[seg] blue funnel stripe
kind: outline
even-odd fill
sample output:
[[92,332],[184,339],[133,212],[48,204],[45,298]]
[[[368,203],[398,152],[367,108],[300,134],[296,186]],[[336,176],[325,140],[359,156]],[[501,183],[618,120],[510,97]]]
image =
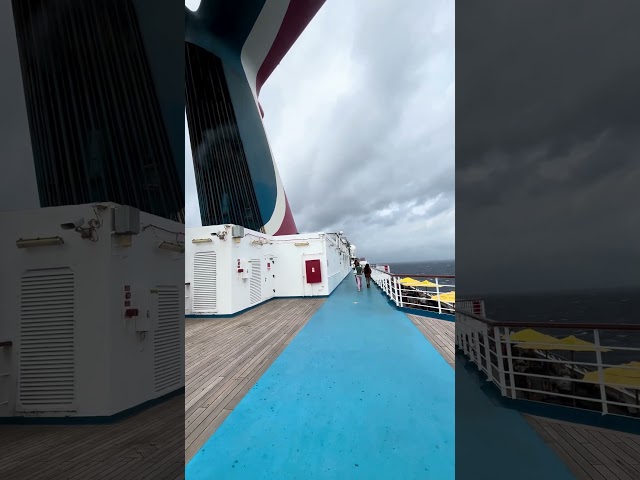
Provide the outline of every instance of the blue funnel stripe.
[[262,119],[249,84],[244,74],[240,74],[234,69],[224,64],[224,70],[230,95],[234,108],[238,129],[243,142],[243,146],[260,212],[263,222],[268,222],[275,209],[277,197],[277,184],[274,163],[270,150]]

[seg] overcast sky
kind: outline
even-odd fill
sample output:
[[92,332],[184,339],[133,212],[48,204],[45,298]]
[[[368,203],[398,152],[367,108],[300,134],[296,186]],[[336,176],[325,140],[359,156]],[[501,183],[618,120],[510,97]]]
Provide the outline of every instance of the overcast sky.
[[508,0],[477,2],[467,0],[456,4],[457,37],[456,41],[457,115],[456,133],[457,265],[457,291],[469,292],[545,290],[640,285],[640,28],[640,2],[629,0],[606,2],[557,1],[515,2]]
[[[260,100],[265,112],[265,128],[300,232],[342,230],[357,247],[358,254],[374,261],[402,261],[454,259],[455,216],[454,209],[455,42],[454,1],[406,0],[400,9],[396,1],[366,2],[352,0],[328,0],[262,88]],[[187,143],[187,226],[200,225],[190,152]]]

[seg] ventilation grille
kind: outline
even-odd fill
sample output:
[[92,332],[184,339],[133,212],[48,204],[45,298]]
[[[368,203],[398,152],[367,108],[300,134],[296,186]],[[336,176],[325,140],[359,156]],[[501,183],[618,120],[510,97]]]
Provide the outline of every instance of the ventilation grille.
[[251,267],[250,290],[250,301],[252,305],[256,304],[260,302],[262,297],[261,290],[262,283],[261,264],[260,260],[250,260]]
[[154,334],[154,386],[157,393],[172,387],[179,388],[181,381],[181,374],[183,369],[181,339],[183,335],[181,331],[180,293],[177,287],[157,287],[157,302],[157,327]]
[[169,138],[147,54],[135,3],[131,0],[75,1],[13,0],[13,8],[32,149],[40,203],[42,207],[79,204],[107,201],[136,207],[143,211],[184,223],[184,189]]
[[194,258],[193,301],[192,307],[194,312],[215,312],[217,308],[217,288],[216,283],[217,279],[216,252],[200,252],[195,254]]
[[45,411],[60,409],[72,409],[75,400],[74,309],[74,274],[69,268],[58,269],[34,270],[26,273],[21,277],[20,308],[19,401],[22,406],[33,411]]

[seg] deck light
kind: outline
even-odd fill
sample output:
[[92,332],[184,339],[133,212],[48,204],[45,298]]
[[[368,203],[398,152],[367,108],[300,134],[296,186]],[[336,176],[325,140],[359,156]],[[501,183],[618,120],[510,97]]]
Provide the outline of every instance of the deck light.
[[184,253],[185,250],[183,245],[174,243],[167,242],[163,241],[159,246],[160,249],[172,251],[180,253]]
[[61,237],[57,236],[55,237],[38,238],[30,239],[19,239],[15,242],[18,248],[25,248],[47,246],[51,246],[60,245],[64,244],[64,240]]
[[211,243],[213,239],[209,238],[200,238],[198,239],[192,239],[192,243],[196,244],[201,243]]

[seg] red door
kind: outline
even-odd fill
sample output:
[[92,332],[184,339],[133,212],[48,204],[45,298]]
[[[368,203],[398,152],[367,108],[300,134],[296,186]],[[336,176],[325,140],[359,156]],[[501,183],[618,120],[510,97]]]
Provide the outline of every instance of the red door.
[[307,283],[321,283],[322,279],[320,265],[321,265],[320,260],[316,259],[316,260],[305,260],[306,274],[306,279]]

